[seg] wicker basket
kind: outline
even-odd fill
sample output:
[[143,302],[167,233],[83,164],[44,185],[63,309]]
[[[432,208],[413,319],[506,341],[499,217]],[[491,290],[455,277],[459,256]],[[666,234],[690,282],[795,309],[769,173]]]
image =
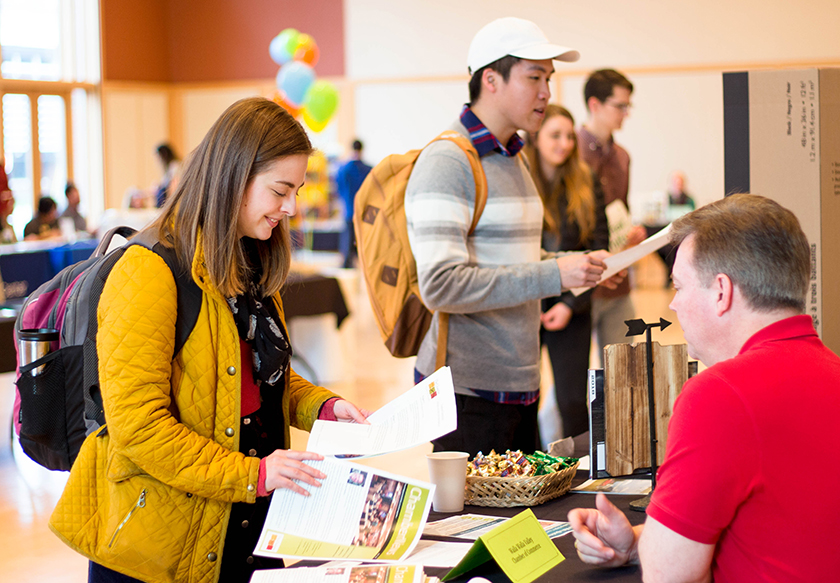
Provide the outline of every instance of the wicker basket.
[[466,481],[465,504],[478,506],[499,507],[531,506],[538,505],[567,493],[570,489],[572,481],[580,461],[561,471],[539,476],[523,477],[486,477],[468,476]]

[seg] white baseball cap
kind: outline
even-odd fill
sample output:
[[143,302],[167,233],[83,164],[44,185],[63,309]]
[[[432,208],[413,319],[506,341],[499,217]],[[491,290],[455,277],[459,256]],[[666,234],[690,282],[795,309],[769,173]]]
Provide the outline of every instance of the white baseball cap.
[[478,31],[471,43],[468,54],[467,64],[471,74],[488,65],[508,55],[530,60],[539,60],[550,59],[571,62],[577,61],[581,56],[577,50],[549,43],[547,38],[537,25],[530,21],[513,17],[504,17],[491,22]]

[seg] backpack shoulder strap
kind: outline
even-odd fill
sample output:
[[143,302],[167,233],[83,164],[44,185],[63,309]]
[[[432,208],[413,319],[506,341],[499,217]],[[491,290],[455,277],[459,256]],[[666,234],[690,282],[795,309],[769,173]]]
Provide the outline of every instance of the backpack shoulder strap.
[[173,273],[177,290],[177,309],[175,343],[173,358],[179,354],[195,326],[197,322],[202,302],[202,291],[194,281],[189,270],[184,270],[179,266],[175,250],[164,246],[159,242],[154,245],[152,250],[163,258]]
[[487,201],[487,197],[488,189],[486,176],[482,167],[478,153],[469,138],[453,130],[444,131],[432,141],[446,140],[455,144],[463,151],[467,158],[473,174],[475,182],[475,205],[471,225],[467,235],[469,236],[473,234],[482,214]]
[[157,238],[156,234],[145,230],[131,240],[131,244],[138,244],[158,254],[165,262],[172,272],[176,284],[177,294],[177,309],[174,352],[173,350],[173,360],[181,350],[197,322],[201,306],[203,293],[193,279],[189,269],[185,269],[180,265],[174,248],[164,246]]

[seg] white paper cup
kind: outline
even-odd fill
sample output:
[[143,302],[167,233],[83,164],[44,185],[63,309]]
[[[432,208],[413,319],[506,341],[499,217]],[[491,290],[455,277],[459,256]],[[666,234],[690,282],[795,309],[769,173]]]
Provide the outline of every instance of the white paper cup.
[[459,512],[463,510],[465,493],[467,461],[470,454],[463,452],[434,452],[427,455],[429,468],[430,480],[436,487],[433,499],[433,508],[435,512]]

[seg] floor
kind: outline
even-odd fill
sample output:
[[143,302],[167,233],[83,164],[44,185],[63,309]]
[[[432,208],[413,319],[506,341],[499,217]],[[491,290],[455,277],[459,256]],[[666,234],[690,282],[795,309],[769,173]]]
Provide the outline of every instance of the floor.
[[[48,518],[62,490],[68,474],[44,470],[11,446],[9,424],[13,399],[13,374],[0,374],[0,572],[3,580],[18,582],[83,583],[86,579],[87,561],[66,547],[47,529]],[[298,351],[303,353],[325,386],[363,407],[375,410],[411,387],[413,359],[394,359],[382,344],[372,316],[365,290],[355,270],[343,270],[331,266],[338,263],[338,257],[327,254],[300,258],[307,263],[339,278],[351,313],[336,334],[334,322],[328,318],[304,318],[292,323],[290,333]],[[634,287],[633,296],[639,317],[651,322],[663,317],[675,324],[654,337],[662,344],[683,343],[684,339],[674,314],[667,307],[673,292],[664,288],[664,268],[657,256],[649,256],[636,265],[630,276]],[[414,449],[373,459],[367,464],[395,473],[425,480],[428,476],[424,454],[432,450],[428,444]],[[550,369],[544,357],[543,368],[543,392],[547,395],[550,385]],[[306,433],[294,431],[293,448],[305,449]],[[308,341],[315,334],[319,341]]]

